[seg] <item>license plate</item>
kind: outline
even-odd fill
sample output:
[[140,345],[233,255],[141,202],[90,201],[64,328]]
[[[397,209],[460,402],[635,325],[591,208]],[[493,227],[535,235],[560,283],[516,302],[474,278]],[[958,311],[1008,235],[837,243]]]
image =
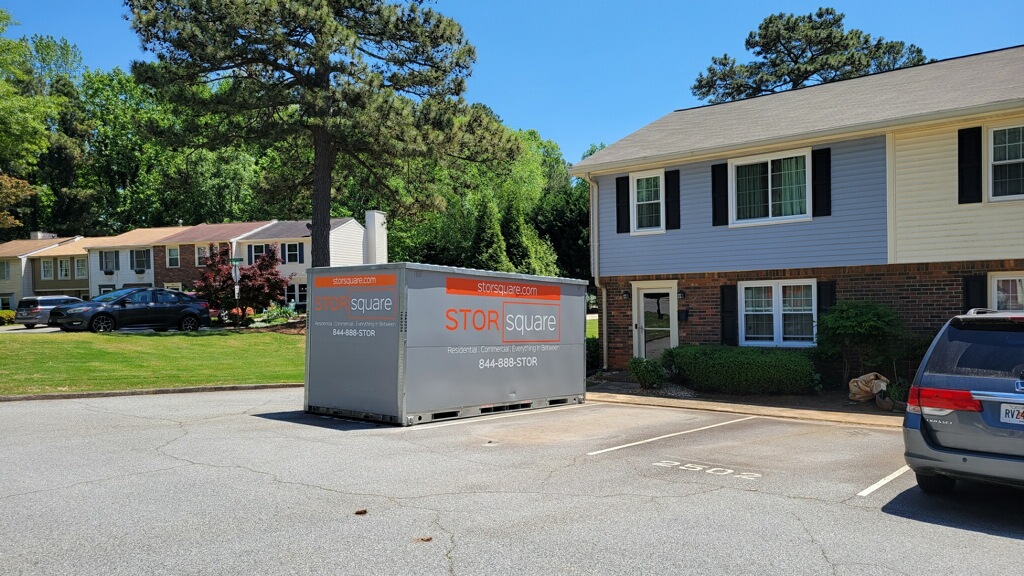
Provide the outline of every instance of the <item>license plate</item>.
[[1000,421],[1004,423],[1011,423],[1024,425],[1024,405],[1018,404],[1007,404],[1005,403],[1000,405]]

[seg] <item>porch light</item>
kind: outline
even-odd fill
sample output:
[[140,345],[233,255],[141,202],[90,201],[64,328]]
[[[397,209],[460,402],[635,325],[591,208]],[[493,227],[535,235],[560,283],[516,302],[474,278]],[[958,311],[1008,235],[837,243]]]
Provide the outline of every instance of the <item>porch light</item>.
[[627,290],[623,290],[621,293],[621,298],[624,300],[631,300],[631,291]]

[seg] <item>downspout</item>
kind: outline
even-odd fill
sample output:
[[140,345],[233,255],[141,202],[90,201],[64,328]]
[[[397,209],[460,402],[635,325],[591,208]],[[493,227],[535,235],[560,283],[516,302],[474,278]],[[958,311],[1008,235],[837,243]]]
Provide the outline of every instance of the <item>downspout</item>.
[[598,184],[593,180],[589,172],[582,177],[589,184],[590,224],[590,266],[593,279],[601,299],[600,308],[601,328],[600,332],[601,346],[601,370],[606,372],[608,364],[608,342],[607,337],[608,327],[607,304],[607,289],[601,285],[599,259],[600,250],[599,243]]

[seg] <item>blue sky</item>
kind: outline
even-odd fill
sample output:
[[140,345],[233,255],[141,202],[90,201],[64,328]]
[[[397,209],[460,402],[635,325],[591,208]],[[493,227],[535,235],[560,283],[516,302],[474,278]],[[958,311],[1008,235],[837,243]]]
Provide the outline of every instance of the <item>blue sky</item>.
[[[1021,0],[929,1],[916,0],[803,2],[648,0],[436,0],[433,8],[459,21],[478,54],[466,99],[488,105],[512,128],[537,130],[544,138],[558,142],[566,159],[574,163],[591,143],[615,141],[675,109],[701,105],[689,92],[695,77],[709,65],[712,56],[728,53],[742,62],[751,59],[742,46],[747,35],[767,15],[774,12],[809,13],[826,4],[846,14],[846,28],[858,28],[875,36],[918,44],[929,58],[942,59],[1024,44],[1024,4]],[[22,24],[7,31],[9,37],[40,34],[66,38],[80,47],[87,67],[107,70],[117,66],[127,69],[131,61],[143,57],[136,38],[121,15],[125,12],[120,0],[3,0],[0,5]]]

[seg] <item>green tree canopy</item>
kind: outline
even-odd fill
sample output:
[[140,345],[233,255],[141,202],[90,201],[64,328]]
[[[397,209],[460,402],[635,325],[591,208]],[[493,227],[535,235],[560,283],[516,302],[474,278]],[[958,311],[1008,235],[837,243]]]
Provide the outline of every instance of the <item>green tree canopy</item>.
[[800,15],[781,13],[770,15],[762,21],[757,30],[749,33],[744,46],[758,59],[749,63],[739,64],[727,54],[712,58],[712,63],[704,73],[699,74],[691,89],[694,96],[715,103],[731,101],[921,64],[928,62],[921,49],[916,45],[876,38],[858,29],[845,30],[843,22],[845,15],[832,8],[819,8],[815,13]]
[[[388,172],[377,170],[373,160],[429,156],[447,148],[437,144],[453,131],[456,119],[468,113],[460,97],[475,54],[456,22],[422,6],[423,0],[412,0],[399,4],[378,0],[278,0],[274,2],[239,2],[235,0],[126,0],[144,48],[157,54],[159,63],[137,63],[133,69],[143,81],[165,89],[171,97],[212,112],[242,115],[247,121],[238,125],[238,137],[269,137],[274,140],[303,133],[312,145],[312,266],[329,264],[329,226],[334,168],[340,154],[386,184]],[[194,85],[225,81],[225,89],[212,91],[207,97],[197,99]]]

